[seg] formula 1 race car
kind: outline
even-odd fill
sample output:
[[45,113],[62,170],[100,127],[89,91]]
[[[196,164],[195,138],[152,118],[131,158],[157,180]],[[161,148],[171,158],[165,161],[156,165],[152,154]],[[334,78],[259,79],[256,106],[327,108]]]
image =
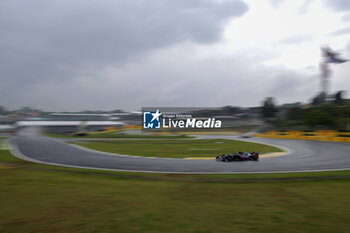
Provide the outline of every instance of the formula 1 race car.
[[224,154],[216,157],[216,161],[228,162],[237,161],[244,161],[249,160],[258,161],[259,159],[259,153],[257,152],[253,152],[249,153],[245,152],[238,152],[236,153],[225,155]]

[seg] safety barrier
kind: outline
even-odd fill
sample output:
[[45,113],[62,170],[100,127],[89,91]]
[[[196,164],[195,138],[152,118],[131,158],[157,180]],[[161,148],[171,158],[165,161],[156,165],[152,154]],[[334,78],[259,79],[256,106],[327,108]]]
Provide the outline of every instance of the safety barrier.
[[115,127],[106,127],[104,131],[91,132],[87,132],[87,134],[92,134],[90,135],[97,134],[103,134],[115,132],[119,131],[121,130]]
[[306,130],[304,131],[269,131],[262,134],[255,134],[252,136],[261,137],[275,138],[288,139],[313,140],[324,141],[348,142],[350,142],[350,132],[346,131],[324,130],[313,131],[311,130]]
[[124,130],[140,130],[143,128],[139,125],[126,125],[122,127]]

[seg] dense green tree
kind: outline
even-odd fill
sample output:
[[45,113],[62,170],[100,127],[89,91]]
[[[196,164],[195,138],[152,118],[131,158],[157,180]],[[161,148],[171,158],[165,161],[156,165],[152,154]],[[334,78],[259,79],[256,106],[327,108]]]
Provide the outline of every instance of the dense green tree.
[[305,112],[302,108],[298,106],[299,107],[294,107],[289,109],[288,111],[287,109],[286,118],[288,120],[299,121],[303,120],[305,116]]
[[261,112],[262,118],[266,119],[275,117],[276,115],[277,110],[275,106],[274,99],[272,97],[268,97],[264,102],[263,100],[263,106],[262,104]]
[[314,108],[309,110],[306,114],[305,121],[308,125],[312,127],[319,126],[330,126],[335,124],[335,122],[332,116],[329,112],[325,111],[321,108]]
[[1,106],[0,107],[0,115],[4,115],[8,113],[8,112],[5,107]]

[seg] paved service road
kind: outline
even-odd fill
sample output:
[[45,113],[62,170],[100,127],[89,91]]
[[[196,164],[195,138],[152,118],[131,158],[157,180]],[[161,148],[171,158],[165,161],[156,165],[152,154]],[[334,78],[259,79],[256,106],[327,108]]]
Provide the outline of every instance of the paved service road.
[[[284,156],[263,158],[258,161],[224,162],[217,162],[214,160],[194,160],[153,158],[112,155],[99,152],[84,150],[65,143],[61,140],[47,137],[40,135],[36,129],[32,128],[25,128],[16,135],[11,141],[15,147],[14,151],[24,159],[39,162],[67,166],[73,166],[98,169],[106,169],[128,171],[174,173],[258,173],[308,171],[333,170],[346,170],[350,169],[350,143],[294,140],[265,138],[261,138],[243,139],[247,141],[266,143],[291,149],[291,152]],[[235,136],[220,136],[220,138],[237,139]],[[218,138],[218,136],[209,135],[204,138]]]

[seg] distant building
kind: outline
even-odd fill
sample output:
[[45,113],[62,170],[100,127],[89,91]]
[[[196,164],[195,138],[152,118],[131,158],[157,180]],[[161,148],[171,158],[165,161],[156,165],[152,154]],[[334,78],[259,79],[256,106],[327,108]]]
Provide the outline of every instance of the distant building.
[[326,102],[333,102],[338,104],[342,104],[344,102],[344,98],[343,98],[345,91],[339,91],[334,94],[328,95],[327,95],[323,92],[322,92],[315,96],[312,100],[312,105],[316,105],[314,106],[320,105]]
[[85,132],[90,132],[103,131],[110,127],[119,127],[124,125],[124,122],[114,121],[18,121],[15,125],[17,129],[25,127],[41,127],[45,132],[52,133],[71,133],[84,131]]
[[94,114],[76,113],[53,113],[49,115],[49,117],[51,120],[62,121],[77,121],[75,120],[84,121],[102,121],[109,120],[111,114]]

